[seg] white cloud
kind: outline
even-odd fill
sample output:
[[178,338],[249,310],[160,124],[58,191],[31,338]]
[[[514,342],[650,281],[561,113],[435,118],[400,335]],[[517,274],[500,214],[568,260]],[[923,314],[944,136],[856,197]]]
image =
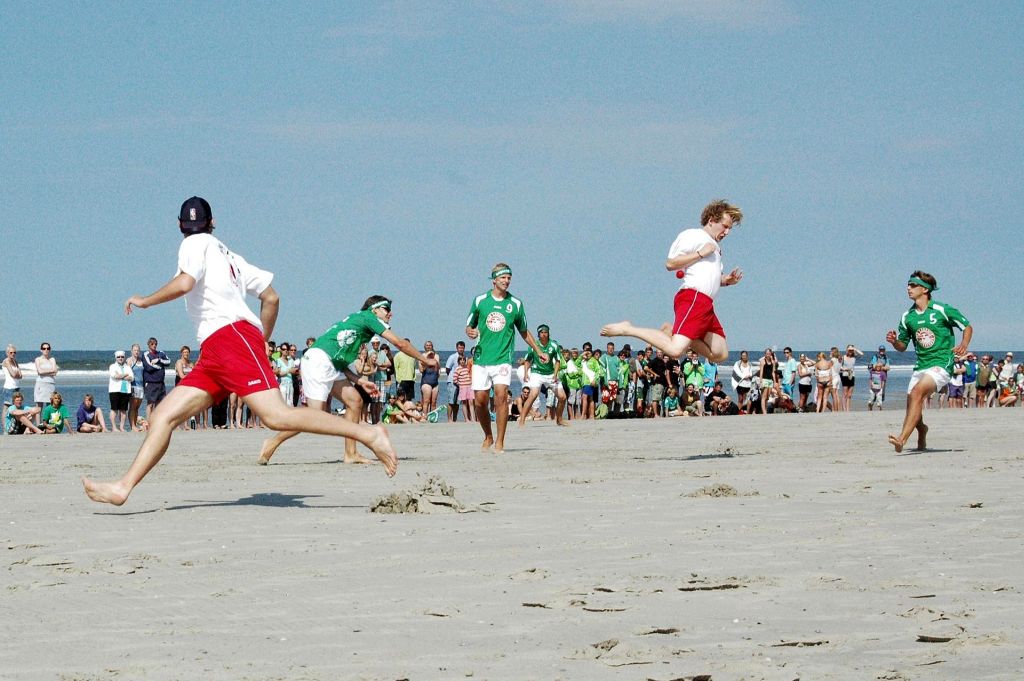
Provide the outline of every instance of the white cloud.
[[579,22],[609,22],[630,21],[655,24],[677,21],[693,21],[727,29],[776,29],[796,23],[799,19],[798,15],[786,0],[556,0],[552,5],[570,19]]

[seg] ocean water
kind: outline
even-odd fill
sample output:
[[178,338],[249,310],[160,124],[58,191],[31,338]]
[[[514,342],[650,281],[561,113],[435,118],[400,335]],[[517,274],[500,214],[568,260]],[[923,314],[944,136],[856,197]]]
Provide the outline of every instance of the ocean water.
[[[113,359],[114,350],[67,350],[53,353],[61,369],[56,379],[57,387],[70,411],[75,411],[86,393],[92,393],[97,404],[105,410],[109,407],[106,372]],[[914,362],[914,353],[889,351],[891,369],[887,387],[887,407],[903,409],[904,398]],[[858,359],[854,397],[854,409],[864,410],[869,394],[867,383],[867,364],[872,353],[867,351],[864,357]],[[33,363],[22,361],[20,365],[25,376],[21,383],[21,388],[30,404],[35,377]],[[730,352],[728,361],[719,364],[719,373],[727,391],[731,392],[728,380],[732,365],[739,360],[740,350]],[[761,355],[761,350],[749,350],[750,361],[755,364]],[[1006,351],[993,351],[983,350],[975,354],[990,354],[998,358],[1004,355]],[[173,387],[174,371],[168,370],[166,381],[169,390]],[[797,350],[794,355],[798,358],[802,352],[813,358],[818,351],[812,350]],[[517,378],[513,377],[512,394],[516,396],[521,387]],[[439,351],[445,361],[454,350]],[[167,353],[173,361],[177,359],[177,353]],[[442,392],[441,399],[447,399],[447,387]],[[526,354],[521,350],[517,355],[517,360]],[[1024,356],[1015,351],[1017,357]]]

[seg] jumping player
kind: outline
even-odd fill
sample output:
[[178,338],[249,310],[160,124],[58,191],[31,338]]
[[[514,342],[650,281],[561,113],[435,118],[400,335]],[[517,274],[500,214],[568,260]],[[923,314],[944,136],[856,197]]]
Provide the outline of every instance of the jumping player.
[[679,359],[690,347],[713,362],[723,362],[728,355],[725,333],[714,311],[714,300],[720,288],[738,283],[744,274],[737,267],[727,275],[723,275],[722,254],[719,244],[743,218],[741,210],[724,200],[716,200],[705,207],[701,216],[702,228],[683,230],[671,245],[665,265],[666,269],[683,273],[683,282],[674,300],[675,320],[671,327],[667,324],[660,329],[638,327],[627,321],[605,325],[601,330],[601,336],[630,336],[638,338],[660,349],[674,359]]
[[[339,419],[316,409],[296,409],[285,405],[267,357],[266,344],[275,326],[280,298],[271,285],[273,274],[251,265],[213,236],[214,222],[208,201],[195,196],[182,203],[178,226],[184,237],[178,252],[178,273],[157,291],[147,296],[132,296],[123,305],[127,315],[134,307],[145,308],[185,297],[187,311],[195,325],[202,352],[196,367],[172,390],[153,413],[146,436],[132,464],[118,481],[98,482],[82,477],[86,494],[94,501],[122,505],[135,487],[165,454],[174,428],[200,410],[208,409],[234,391],[269,428],[353,437],[368,446],[382,462],[389,477],[397,471],[397,459],[385,429]],[[245,305],[246,293],[260,298],[259,318]]]
[[[408,340],[398,337],[391,329],[389,322],[392,316],[392,301],[383,295],[375,295],[366,299],[360,311],[346,316],[321,335],[306,351],[302,360],[303,387],[309,407],[327,412],[329,395],[340,400],[346,406],[345,417],[354,425],[359,423],[368,398],[378,394],[378,388],[374,382],[361,376],[353,366],[362,346],[376,336],[380,336],[397,347],[399,351],[422,361],[428,361]],[[257,462],[265,466],[282,443],[299,434],[298,430],[278,433],[264,442]],[[346,436],[344,463],[371,463],[356,452],[356,440]]]
[[525,427],[527,414],[529,414],[535,401],[540,394],[542,386],[547,386],[548,392],[556,397],[554,404],[556,424],[561,426],[568,425],[563,422],[562,412],[565,405],[566,396],[559,378],[561,347],[558,343],[550,338],[549,325],[541,324],[538,328],[539,347],[549,358],[542,362],[532,348],[526,356],[524,364],[524,382],[529,389],[529,395],[519,416],[518,424]]
[[[888,330],[886,340],[898,351],[904,351],[912,339],[917,358],[909,385],[905,418],[902,431],[899,435],[889,435],[888,440],[894,447],[899,454],[914,430],[918,433],[917,450],[925,450],[928,427],[922,419],[923,406],[932,394],[949,383],[955,355],[965,355],[974,332],[969,322],[960,311],[948,305],[932,300],[931,293],[938,289],[935,277],[918,269],[911,276],[907,284],[908,297],[915,302],[902,316],[898,330]],[[962,339],[959,345],[955,345],[954,327],[962,330]]]
[[[496,453],[504,452],[504,438],[509,414],[508,401],[508,389],[511,382],[515,332],[519,332],[541,362],[547,362],[550,358],[538,345],[528,328],[523,302],[508,292],[512,276],[510,267],[504,263],[497,263],[491,271],[492,290],[477,296],[474,300],[466,322],[466,334],[470,339],[479,340],[474,352],[474,361],[472,369],[472,384],[476,414],[484,434],[482,450],[487,451],[493,447]],[[497,428],[497,439],[492,435],[489,407],[489,390],[494,389],[494,409]]]

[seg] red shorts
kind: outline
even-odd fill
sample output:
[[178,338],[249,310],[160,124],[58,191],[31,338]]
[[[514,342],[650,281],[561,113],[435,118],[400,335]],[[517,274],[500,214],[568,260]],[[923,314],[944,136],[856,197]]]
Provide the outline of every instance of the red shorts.
[[691,339],[704,339],[705,335],[710,332],[725,338],[725,333],[714,311],[713,300],[708,296],[693,289],[680,289],[674,299],[675,321],[672,328],[673,335],[681,335]]
[[266,355],[265,342],[262,332],[250,322],[240,321],[221,327],[202,343],[200,358],[193,369],[179,384],[200,389],[210,394],[216,404],[232,393],[242,396],[270,389],[277,389],[279,384]]

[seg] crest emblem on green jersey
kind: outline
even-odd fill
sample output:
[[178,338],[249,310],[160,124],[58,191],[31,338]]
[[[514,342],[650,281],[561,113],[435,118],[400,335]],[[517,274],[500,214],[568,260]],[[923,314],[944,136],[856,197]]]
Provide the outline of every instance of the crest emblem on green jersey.
[[505,316],[498,312],[490,312],[485,321],[487,328],[491,331],[496,333],[501,331],[505,328],[506,322]]
[[347,347],[353,344],[356,339],[356,331],[347,329],[339,331],[336,337],[338,343],[340,347]]
[[923,327],[916,330],[915,335],[915,342],[917,346],[926,349],[930,348],[936,343],[936,337],[934,332],[929,328]]

